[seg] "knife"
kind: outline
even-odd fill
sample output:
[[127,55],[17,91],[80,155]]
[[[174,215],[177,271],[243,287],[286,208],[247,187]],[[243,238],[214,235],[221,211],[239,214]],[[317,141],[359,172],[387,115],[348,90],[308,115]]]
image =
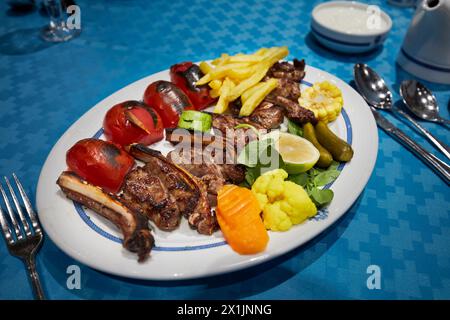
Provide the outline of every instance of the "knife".
[[438,174],[439,174],[444,181],[448,184],[450,184],[450,166],[426,150],[415,142],[410,138],[402,131],[395,126],[388,120],[377,111],[374,107],[370,106],[371,109],[377,124],[380,127],[387,133],[396,139],[405,146],[417,156],[426,164]]

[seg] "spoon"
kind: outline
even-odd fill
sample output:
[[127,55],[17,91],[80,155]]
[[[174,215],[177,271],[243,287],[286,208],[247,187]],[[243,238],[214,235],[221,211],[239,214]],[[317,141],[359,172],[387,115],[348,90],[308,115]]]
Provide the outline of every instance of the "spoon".
[[391,123],[376,110],[376,106],[383,109],[389,109],[388,105],[392,105],[392,95],[381,78],[365,64],[356,64],[354,67],[354,77],[357,88],[363,97],[368,103],[378,126],[384,130],[388,134],[396,139],[406,147],[421,160],[443,178],[446,183],[450,185],[450,166],[422,147],[409,137],[402,131]]
[[439,107],[437,103],[436,99],[432,92],[421,83],[415,80],[406,80],[401,83],[400,90],[400,94],[409,110],[416,116],[424,120],[429,121],[436,122],[442,124],[450,125],[450,120],[445,119],[439,116]]
[[356,64],[354,67],[355,82],[361,94],[368,104],[376,108],[385,110],[400,114],[409,121],[440,151],[450,160],[450,147],[438,139],[416,121],[408,114],[399,108],[393,108],[392,98],[392,94],[382,78],[373,70],[365,64]]

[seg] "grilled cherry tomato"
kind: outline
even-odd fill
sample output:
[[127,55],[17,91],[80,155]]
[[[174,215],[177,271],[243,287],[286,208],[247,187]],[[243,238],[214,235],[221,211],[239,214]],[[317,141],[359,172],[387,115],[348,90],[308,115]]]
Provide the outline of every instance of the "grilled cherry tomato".
[[134,143],[141,143],[147,145],[157,142],[163,138],[163,124],[161,118],[157,112],[142,102],[138,101],[126,101],[113,106],[106,114],[103,122],[104,134],[108,140],[121,145],[124,146]]
[[193,105],[196,110],[200,110],[204,109],[214,103],[216,99],[210,97],[210,90],[208,85],[196,86],[196,82],[204,75],[200,69],[198,65],[194,64],[191,62],[183,62],[183,63],[172,65],[170,69],[170,73],[171,81],[181,89],[189,98]]
[[181,112],[185,109],[193,109],[192,103],[183,91],[171,82],[160,80],[149,85],[145,91],[143,100],[148,105],[155,109],[161,117],[163,124],[165,128],[173,128],[177,126]]
[[69,149],[66,155],[66,162],[70,171],[74,172],[82,178],[92,184],[102,188],[108,192],[118,192],[127,173],[131,170],[134,165],[134,159],[119,146],[113,143],[97,139],[90,138],[81,140]]

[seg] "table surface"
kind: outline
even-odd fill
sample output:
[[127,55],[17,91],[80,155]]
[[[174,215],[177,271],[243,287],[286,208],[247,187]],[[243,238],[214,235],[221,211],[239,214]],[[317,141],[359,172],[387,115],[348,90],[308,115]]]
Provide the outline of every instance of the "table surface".
[[[0,175],[9,175],[16,171],[30,194],[35,195],[39,173],[48,153],[57,140],[73,122],[99,101],[127,84],[181,61],[211,59],[223,53],[253,52],[261,47],[288,45],[291,57],[305,58],[308,64],[323,69],[349,82],[352,78],[352,65],[357,62],[366,62],[382,75],[393,89],[395,99],[399,101],[398,88],[400,80],[410,77],[396,65],[395,59],[414,11],[390,6],[384,1],[372,1],[388,13],[393,21],[393,28],[382,49],[363,55],[338,55],[318,45],[309,33],[310,13],[313,7],[321,1],[279,1],[263,0],[241,1],[130,1],[120,0],[96,1],[78,0],[81,10],[82,34],[75,40],[55,45],[39,41],[37,34],[48,18],[36,11],[27,15],[13,13],[2,0],[0,7]],[[383,132],[379,130],[379,153],[375,169],[363,193],[349,211],[331,228],[307,244],[275,260],[244,271],[205,279],[175,282],[139,281],[110,276],[81,265],[81,290],[68,290],[67,285],[67,267],[78,263],[64,253],[47,237],[37,259],[38,268],[48,297],[52,299],[335,299],[450,299],[450,189],[428,167]],[[32,299],[31,289],[22,263],[8,254],[4,241],[0,241],[0,299]],[[444,117],[449,117],[450,86],[428,84],[436,93]],[[381,272],[381,290],[369,290],[366,286],[368,265],[379,265]],[[436,151],[406,123],[387,115],[394,122],[430,150]],[[449,131],[437,124],[423,123],[426,127],[444,141],[449,142]]]

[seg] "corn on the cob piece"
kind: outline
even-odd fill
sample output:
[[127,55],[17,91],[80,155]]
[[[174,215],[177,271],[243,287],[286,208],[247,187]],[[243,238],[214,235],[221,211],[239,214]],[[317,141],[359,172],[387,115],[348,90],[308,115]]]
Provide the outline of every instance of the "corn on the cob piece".
[[333,84],[327,81],[315,83],[313,86],[303,90],[299,99],[299,103],[301,106],[314,112],[317,119],[326,123],[333,121],[337,118],[341,111],[343,104],[343,99],[341,90]]

